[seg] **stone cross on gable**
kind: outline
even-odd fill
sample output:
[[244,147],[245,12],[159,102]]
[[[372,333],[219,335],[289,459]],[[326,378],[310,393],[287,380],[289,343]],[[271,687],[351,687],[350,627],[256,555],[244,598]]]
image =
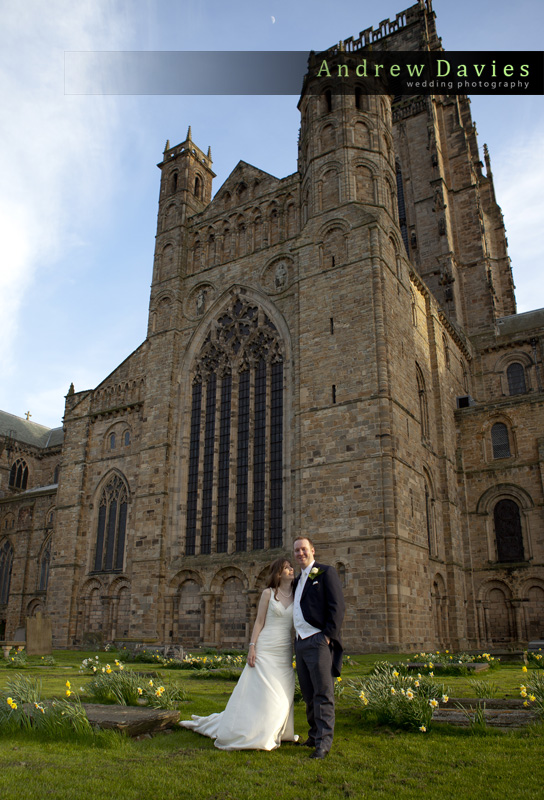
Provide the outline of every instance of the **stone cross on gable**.
[[32,417],[32,414],[28,410],[25,414],[27,422],[31,417]]

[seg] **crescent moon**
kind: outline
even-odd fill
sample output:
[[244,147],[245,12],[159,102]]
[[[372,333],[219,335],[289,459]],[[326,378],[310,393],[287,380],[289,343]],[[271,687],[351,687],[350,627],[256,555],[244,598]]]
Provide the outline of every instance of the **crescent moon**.
[[275,24],[276,20],[274,16],[271,16],[272,25],[273,24]]

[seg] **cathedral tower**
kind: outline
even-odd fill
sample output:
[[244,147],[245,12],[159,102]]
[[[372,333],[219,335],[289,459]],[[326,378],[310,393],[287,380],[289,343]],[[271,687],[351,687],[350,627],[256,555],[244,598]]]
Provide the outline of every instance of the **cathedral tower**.
[[206,155],[193,143],[190,125],[185,141],[171,148],[167,140],[162,163],[158,165],[161,170],[161,178],[152,289],[151,294],[148,334],[178,326],[181,319],[181,308],[182,300],[180,279],[186,276],[187,249],[186,232],[187,221],[194,215],[203,211],[211,200],[213,173],[210,147]]

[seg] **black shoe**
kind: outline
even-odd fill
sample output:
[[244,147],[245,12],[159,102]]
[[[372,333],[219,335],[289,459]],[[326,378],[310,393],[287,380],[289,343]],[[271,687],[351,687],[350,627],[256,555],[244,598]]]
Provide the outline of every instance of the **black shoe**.
[[327,756],[329,751],[319,747],[318,746],[310,756],[311,759],[323,759]]
[[315,748],[316,747],[315,740],[309,738],[305,740],[299,740],[298,743],[299,745],[311,748]]

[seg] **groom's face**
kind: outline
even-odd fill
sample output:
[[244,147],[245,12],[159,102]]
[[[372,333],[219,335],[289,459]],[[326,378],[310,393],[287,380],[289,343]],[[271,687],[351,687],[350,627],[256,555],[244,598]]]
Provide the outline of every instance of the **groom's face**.
[[315,554],[315,550],[314,548],[307,539],[302,538],[295,540],[294,549],[295,560],[301,569],[305,569],[314,560]]

